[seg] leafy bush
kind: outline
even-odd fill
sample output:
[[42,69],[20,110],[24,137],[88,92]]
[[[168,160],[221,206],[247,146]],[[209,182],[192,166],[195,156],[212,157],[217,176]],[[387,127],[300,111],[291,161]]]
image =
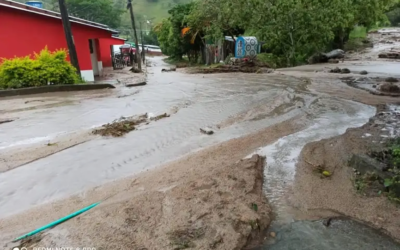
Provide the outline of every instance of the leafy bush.
[[33,87],[47,85],[48,83],[55,84],[72,84],[82,82],[81,78],[76,73],[76,69],[66,60],[67,56],[67,52],[64,50],[59,50],[51,52],[46,48],[38,54],[35,53],[33,59],[28,56],[19,58],[7,59],[3,59],[0,65],[0,88],[6,89],[15,88]]
[[388,198],[389,196],[389,199],[395,202],[400,203],[400,145],[398,142],[399,139],[397,139],[397,143],[394,144],[391,149],[391,158],[390,162],[392,166],[392,168],[388,170],[393,173],[393,176],[384,180],[384,184],[387,189],[388,189],[389,193]]

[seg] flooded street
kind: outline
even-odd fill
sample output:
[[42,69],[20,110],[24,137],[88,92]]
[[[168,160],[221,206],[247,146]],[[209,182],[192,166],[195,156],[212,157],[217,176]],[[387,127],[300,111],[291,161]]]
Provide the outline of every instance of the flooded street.
[[[161,73],[162,62],[158,61],[160,67],[151,67],[147,86],[127,90],[122,88],[119,92],[141,91],[133,96],[122,98],[109,97],[83,101],[78,104],[33,113],[11,123],[2,125],[1,142],[4,147],[40,140],[45,143],[57,134],[71,132],[100,125],[122,116],[130,116],[150,112],[155,114],[177,112],[170,117],[144,127],[121,138],[98,138],[7,172],[0,174],[0,213],[2,217],[17,213],[34,206],[73,194],[98,185],[137,173],[201,148],[247,134],[297,116],[306,116],[298,121],[310,127],[297,137],[296,143],[288,147],[279,141],[271,147],[284,147],[285,151],[278,150],[281,154],[269,159],[276,161],[295,161],[296,155],[307,142],[329,137],[344,132],[348,127],[359,126],[366,122],[374,113],[374,109],[360,104],[307,93],[305,89],[306,82],[290,77],[273,75],[266,78],[262,76],[237,74],[216,76],[196,77],[179,73]],[[198,132],[202,126],[221,126],[214,136],[210,137]],[[292,158],[286,159],[289,153]]]
[[[86,190],[152,169],[196,151],[236,138],[240,138],[273,126],[286,126],[292,128],[292,132],[260,147],[249,148],[249,152],[232,152],[236,157],[244,158],[251,152],[266,156],[264,191],[276,217],[271,227],[278,232],[284,232],[269,249],[308,249],[295,247],[298,238],[322,239],[323,244],[314,249],[345,249],[354,243],[338,245],[332,244],[338,238],[345,238],[340,230],[335,233],[322,233],[320,224],[311,221],[295,222],[295,217],[290,211],[285,198],[288,186],[292,186],[296,171],[296,164],[301,151],[306,144],[342,134],[348,129],[362,126],[376,113],[375,107],[309,90],[310,82],[305,79],[278,73],[269,75],[236,73],[208,75],[192,75],[179,72],[161,73],[161,69],[168,66],[158,57],[149,59],[153,66],[148,68],[147,86],[127,88],[121,84],[114,90],[95,91],[82,94],[73,93],[44,95],[1,100],[3,118],[16,119],[12,122],[0,125],[0,151],[8,152],[20,147],[22,153],[34,145],[45,145],[49,142],[60,143],[73,133],[89,133],[91,129],[124,116],[132,116],[148,113],[157,115],[167,112],[170,117],[145,125],[121,138],[90,137],[87,141],[48,156],[0,173],[0,218],[5,218],[45,204],[76,194],[84,198]],[[349,222],[339,222],[332,227],[354,231],[353,238],[363,241],[367,227]],[[32,108],[21,108],[31,100],[46,99],[46,105],[40,103]],[[386,248],[379,248],[381,240],[371,243],[379,249],[399,249],[395,243],[389,242]],[[212,136],[200,133],[199,129],[208,126],[215,130]],[[390,65],[385,67],[385,72],[371,65],[379,73],[395,73]],[[367,231],[371,238],[377,232]],[[187,170],[198,166],[188,165]],[[361,247],[347,249],[370,249]]]

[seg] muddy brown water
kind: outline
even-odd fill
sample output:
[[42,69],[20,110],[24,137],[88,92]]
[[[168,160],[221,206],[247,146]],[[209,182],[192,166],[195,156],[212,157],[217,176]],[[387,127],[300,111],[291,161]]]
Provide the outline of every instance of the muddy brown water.
[[[303,114],[307,119],[299,120],[306,129],[281,139],[257,152],[267,156],[268,166],[265,171],[266,179],[265,191],[277,214],[278,225],[292,225],[293,217],[282,202],[285,192],[285,188],[293,179],[296,161],[301,149],[306,143],[344,133],[347,128],[361,126],[375,113],[375,108],[361,104],[307,91],[307,81],[279,74],[263,75],[234,73],[202,76],[185,75],[179,72],[161,73],[161,69],[165,66],[159,58],[153,58],[155,66],[151,67],[146,86],[130,89],[121,87],[114,90],[113,94],[106,97],[83,100],[76,104],[24,113],[19,119],[11,123],[1,125],[0,136],[0,149],[25,145],[35,142],[46,142],[58,135],[101,125],[123,116],[132,116],[148,112],[156,114],[171,113],[171,117],[150,124],[121,138],[99,138],[7,172],[0,174],[0,218],[21,212],[37,205],[56,200],[117,179],[141,172],[196,150],[253,132]],[[299,232],[303,231],[312,236],[315,229],[305,222],[297,227],[292,226],[293,244]],[[198,129],[205,126],[211,126],[216,130],[213,136],[201,134]],[[328,237],[321,236],[320,241],[329,241]],[[290,249],[278,245],[276,249]],[[360,233],[357,237],[361,240],[363,235]],[[343,237],[342,241],[349,241]],[[122,95],[127,97],[116,98]]]

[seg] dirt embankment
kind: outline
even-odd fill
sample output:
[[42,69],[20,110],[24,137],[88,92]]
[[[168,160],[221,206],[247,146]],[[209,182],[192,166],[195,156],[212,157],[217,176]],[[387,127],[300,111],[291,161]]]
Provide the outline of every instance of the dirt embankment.
[[[354,218],[367,223],[376,228],[381,229],[398,240],[400,239],[400,222],[398,219],[400,215],[400,211],[396,205],[388,200],[384,192],[377,191],[372,195],[368,195],[363,192],[357,191],[356,177],[359,172],[353,169],[355,166],[349,163],[354,155],[366,155],[372,151],[382,149],[384,144],[391,136],[395,136],[396,131],[400,131],[400,119],[396,113],[383,113],[379,112],[378,116],[371,118],[370,122],[360,128],[349,129],[344,135],[312,143],[306,145],[302,151],[298,165],[293,190],[292,201],[294,206],[304,210],[311,211],[315,209],[320,209],[331,210]],[[328,178],[321,178],[315,171],[315,166],[320,166],[333,174]],[[382,184],[381,190],[385,190]]]
[[67,245],[96,247],[96,249],[184,249],[242,249],[248,242],[257,237],[270,223],[270,209],[262,192],[263,178],[263,173],[265,158],[255,155],[251,159],[247,159],[232,165],[226,165],[209,171],[199,179],[196,175],[180,179],[179,183],[156,190],[151,190],[140,192],[134,190],[140,187],[139,183],[131,182],[131,191],[124,192],[103,203],[101,209],[96,209],[49,232],[48,237],[44,237],[36,246],[59,246],[61,242],[54,236],[65,230],[70,240]]

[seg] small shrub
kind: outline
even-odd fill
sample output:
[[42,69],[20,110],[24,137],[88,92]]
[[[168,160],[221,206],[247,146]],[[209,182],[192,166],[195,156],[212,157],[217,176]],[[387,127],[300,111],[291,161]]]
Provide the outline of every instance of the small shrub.
[[76,73],[76,69],[66,60],[67,56],[67,52],[64,50],[59,50],[51,52],[46,48],[38,54],[34,54],[33,58],[29,57],[30,56],[10,59],[3,59],[0,65],[0,88],[5,89],[43,86],[49,83],[54,84],[72,84],[82,82],[81,78]]

